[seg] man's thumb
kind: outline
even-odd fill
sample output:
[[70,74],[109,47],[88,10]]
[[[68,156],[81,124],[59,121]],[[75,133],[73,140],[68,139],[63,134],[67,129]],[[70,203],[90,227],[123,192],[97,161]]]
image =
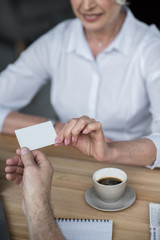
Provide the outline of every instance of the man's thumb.
[[20,152],[21,158],[24,165],[26,167],[30,165],[35,165],[34,157],[32,153],[27,147],[23,147]]

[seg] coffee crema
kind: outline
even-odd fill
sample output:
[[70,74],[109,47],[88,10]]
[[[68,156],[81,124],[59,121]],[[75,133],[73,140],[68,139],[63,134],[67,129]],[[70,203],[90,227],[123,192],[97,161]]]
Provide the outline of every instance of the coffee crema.
[[122,183],[122,180],[118,178],[112,177],[105,177],[100,179],[97,181],[97,182],[104,185],[116,185]]

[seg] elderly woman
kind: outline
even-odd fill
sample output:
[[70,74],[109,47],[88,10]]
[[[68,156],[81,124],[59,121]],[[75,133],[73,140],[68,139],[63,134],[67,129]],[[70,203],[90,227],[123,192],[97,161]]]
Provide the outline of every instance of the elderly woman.
[[[160,98],[160,33],[154,25],[148,26],[135,18],[124,0],[70,0],[73,10],[77,18],[70,20],[64,21],[44,35],[23,52],[17,61],[0,74],[0,129],[2,133],[13,134],[15,129],[46,121],[47,119],[18,113],[17,110],[28,104],[39,89],[49,78],[51,81],[51,102],[59,118],[59,122],[54,123],[58,135],[57,144],[73,145],[85,153],[103,161],[137,165],[147,165],[151,168],[160,167],[160,110],[159,106]],[[96,145],[96,153],[93,153],[93,149]],[[70,122],[64,125],[66,121]]]

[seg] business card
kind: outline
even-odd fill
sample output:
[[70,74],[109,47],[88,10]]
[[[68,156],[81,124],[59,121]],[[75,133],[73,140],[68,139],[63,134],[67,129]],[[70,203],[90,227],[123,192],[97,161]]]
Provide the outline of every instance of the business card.
[[55,139],[57,136],[55,130],[51,121],[47,121],[47,122],[42,123],[19,129],[15,130],[15,133],[18,141],[21,148],[24,147],[26,147],[30,149],[30,150],[34,150],[37,149],[51,145],[55,143]]

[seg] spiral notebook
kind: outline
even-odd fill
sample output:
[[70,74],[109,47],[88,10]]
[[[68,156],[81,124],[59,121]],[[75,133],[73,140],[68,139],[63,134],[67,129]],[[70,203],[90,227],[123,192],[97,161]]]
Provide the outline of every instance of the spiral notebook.
[[111,220],[90,220],[84,219],[86,220],[78,219],[56,219],[58,225],[66,240],[112,240],[112,229],[113,221]]

